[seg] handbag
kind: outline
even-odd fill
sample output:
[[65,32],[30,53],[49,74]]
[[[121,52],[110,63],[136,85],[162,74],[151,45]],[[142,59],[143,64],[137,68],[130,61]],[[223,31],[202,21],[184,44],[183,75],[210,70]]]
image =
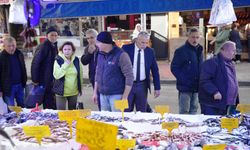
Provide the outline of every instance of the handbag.
[[46,87],[42,86],[35,85],[31,83],[32,84],[28,84],[25,89],[25,93],[26,97],[24,100],[24,106],[28,108],[34,108],[36,105],[37,102],[39,106],[40,105],[44,102],[43,101],[45,92],[45,88]]

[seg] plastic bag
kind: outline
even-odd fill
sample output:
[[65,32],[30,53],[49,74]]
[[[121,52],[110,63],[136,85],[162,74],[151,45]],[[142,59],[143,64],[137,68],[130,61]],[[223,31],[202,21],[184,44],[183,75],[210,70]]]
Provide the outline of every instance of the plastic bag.
[[0,113],[1,115],[7,113],[8,113],[8,109],[7,105],[4,101],[2,97],[0,97]]
[[210,24],[218,26],[224,26],[230,24],[232,24],[232,22],[237,20],[231,0],[214,0],[210,16],[209,23]]
[[24,101],[24,106],[27,108],[34,108],[36,105],[37,102],[40,106],[43,102],[45,90],[46,89],[42,86],[38,86],[34,85],[31,83],[26,86],[25,91],[26,97]]
[[24,12],[24,8],[23,6],[24,0],[18,0],[14,1],[11,5],[9,9],[9,23],[20,24],[26,24],[27,22]]

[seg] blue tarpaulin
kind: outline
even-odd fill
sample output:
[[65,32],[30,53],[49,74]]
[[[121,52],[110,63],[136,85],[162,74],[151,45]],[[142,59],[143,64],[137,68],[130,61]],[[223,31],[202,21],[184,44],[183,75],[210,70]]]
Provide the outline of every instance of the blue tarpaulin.
[[[71,17],[92,16],[101,16],[112,15],[129,14],[152,13],[164,12],[175,11],[181,11],[200,10],[211,9],[212,7],[213,0],[95,0],[97,1],[75,2],[59,3],[49,4],[45,6],[42,10],[41,18],[60,18]],[[250,6],[250,0],[232,0],[234,7],[245,7]]]

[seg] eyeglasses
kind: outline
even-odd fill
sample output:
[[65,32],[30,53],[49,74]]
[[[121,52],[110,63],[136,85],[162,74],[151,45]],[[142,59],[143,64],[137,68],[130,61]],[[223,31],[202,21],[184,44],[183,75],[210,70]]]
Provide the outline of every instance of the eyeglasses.
[[94,39],[96,37],[87,37],[86,39],[88,40],[89,39]]

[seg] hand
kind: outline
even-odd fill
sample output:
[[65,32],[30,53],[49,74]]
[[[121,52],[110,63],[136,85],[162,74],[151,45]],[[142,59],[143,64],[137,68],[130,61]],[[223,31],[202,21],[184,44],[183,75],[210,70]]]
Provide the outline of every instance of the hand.
[[97,98],[98,100],[98,96],[95,92],[92,97],[92,101],[96,104],[98,104]]
[[37,82],[33,82],[32,83],[34,86],[38,86],[40,84]]
[[217,100],[221,100],[222,98],[222,96],[220,92],[216,92],[218,93],[214,94],[214,99]]
[[89,53],[92,54],[93,54],[96,49],[96,46],[94,45],[89,45],[88,50]]
[[160,90],[155,90],[154,93],[154,98],[156,98],[160,96]]

